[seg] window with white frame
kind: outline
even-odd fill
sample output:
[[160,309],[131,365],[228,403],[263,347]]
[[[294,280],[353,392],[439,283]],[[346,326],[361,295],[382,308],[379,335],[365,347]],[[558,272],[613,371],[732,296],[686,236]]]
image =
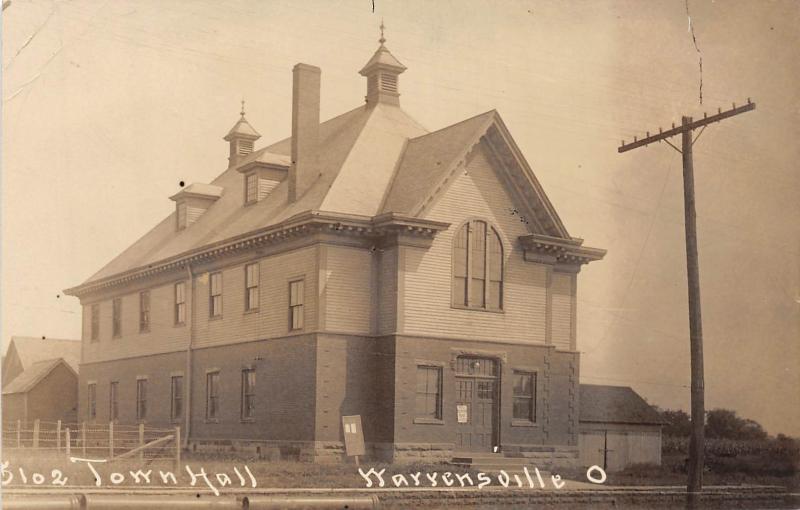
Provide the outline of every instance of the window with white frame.
[[223,281],[221,272],[217,272],[210,275],[210,280],[209,313],[210,317],[220,317],[222,314],[222,308],[223,304],[222,297]]
[[144,291],[139,294],[140,315],[139,313],[139,332],[148,332],[150,329],[150,291]]
[[253,263],[245,266],[245,310],[250,311],[258,309],[259,305],[259,263]]
[[245,180],[245,203],[248,204],[256,202],[258,199],[258,189],[259,181],[258,176],[254,171],[253,173],[247,174]]
[[301,330],[304,326],[304,280],[300,279],[289,282],[289,330]]
[[97,303],[91,305],[90,310],[90,338],[93,343],[99,340],[100,318],[100,305]]
[[122,335],[122,298],[115,298],[112,302],[112,336],[116,338]]
[[174,321],[176,325],[185,324],[186,318],[186,286],[185,282],[177,282],[174,287]]

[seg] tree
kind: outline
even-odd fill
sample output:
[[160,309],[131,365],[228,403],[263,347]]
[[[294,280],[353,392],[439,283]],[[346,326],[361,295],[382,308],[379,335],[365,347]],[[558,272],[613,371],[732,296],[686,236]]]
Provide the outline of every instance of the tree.
[[724,409],[715,409],[708,412],[706,418],[706,435],[710,438],[716,438],[742,440],[764,439],[767,438],[767,433],[760,424],[753,420],[745,419],[738,417],[735,411]]
[[691,427],[690,417],[687,413],[681,410],[672,410],[666,409],[664,410],[659,410],[662,419],[665,424],[662,430],[665,436],[687,437],[690,435]]

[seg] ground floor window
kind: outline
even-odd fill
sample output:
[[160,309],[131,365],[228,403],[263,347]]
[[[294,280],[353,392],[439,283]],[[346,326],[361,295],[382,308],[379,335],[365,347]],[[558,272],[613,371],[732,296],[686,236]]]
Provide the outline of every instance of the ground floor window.
[[513,419],[536,422],[535,396],[536,392],[536,374],[532,372],[519,371],[515,370],[513,373]]
[[252,421],[255,417],[255,391],[256,373],[254,368],[242,369],[242,384],[241,407],[241,419],[247,421]]
[[219,408],[219,372],[209,372],[206,376],[206,420],[215,420],[218,418]]
[[138,379],[137,382],[136,405],[136,414],[137,420],[142,421],[146,419],[147,415],[147,379]]
[[110,421],[116,421],[119,415],[118,412],[118,387],[119,383],[116,381],[111,381],[109,388],[109,417]]
[[93,421],[96,419],[96,384],[92,383],[88,384],[87,391],[87,416],[88,420]]
[[442,376],[442,368],[434,366],[417,366],[416,388],[415,417],[422,418],[441,420],[442,416],[441,388]]
[[182,417],[183,411],[183,376],[172,376],[171,381],[171,420],[176,421]]

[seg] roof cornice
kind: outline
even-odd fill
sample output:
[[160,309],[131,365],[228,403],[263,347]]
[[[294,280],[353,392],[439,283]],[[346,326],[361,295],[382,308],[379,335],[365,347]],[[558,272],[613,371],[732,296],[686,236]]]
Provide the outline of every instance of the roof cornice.
[[440,231],[449,227],[449,223],[439,222],[390,213],[374,217],[310,210],[291,217],[280,223],[222,241],[206,245],[162,260],[94,281],[88,282],[65,290],[64,294],[80,297],[95,291],[181,268],[218,257],[237,253],[244,250],[281,242],[301,236],[322,232],[334,234],[378,238],[393,234],[400,234],[430,238]]
[[556,237],[538,234],[531,234],[518,237],[528,260],[536,260],[546,263],[586,264],[593,261],[600,260],[605,256],[606,250],[582,246],[583,239],[576,238],[564,239]]

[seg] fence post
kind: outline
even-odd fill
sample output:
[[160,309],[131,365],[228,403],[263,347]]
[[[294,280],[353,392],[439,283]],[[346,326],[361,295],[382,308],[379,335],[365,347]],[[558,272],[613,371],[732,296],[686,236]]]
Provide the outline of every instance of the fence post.
[[60,451],[61,447],[61,420],[57,420],[56,441],[56,446],[57,452]]
[[85,421],[81,423],[81,436],[82,454],[85,458],[86,454],[86,423]]
[[17,447],[21,449],[21,420],[18,419],[17,422],[17,431],[16,429],[17,437]]
[[181,441],[180,426],[176,426],[175,429],[175,471],[179,473],[181,466]]
[[[139,426],[139,447],[143,447],[145,443],[144,440],[144,423],[140,423]],[[142,461],[144,452],[142,448],[139,453],[139,460]]]
[[114,457],[114,422],[110,420],[109,425],[109,459],[113,459]]
[[40,420],[35,418],[34,422],[33,435],[33,447],[34,449],[38,449],[39,445],[39,436]]
[[67,458],[69,458],[71,454],[71,435],[69,427],[67,427],[65,431],[66,449],[66,454]]

